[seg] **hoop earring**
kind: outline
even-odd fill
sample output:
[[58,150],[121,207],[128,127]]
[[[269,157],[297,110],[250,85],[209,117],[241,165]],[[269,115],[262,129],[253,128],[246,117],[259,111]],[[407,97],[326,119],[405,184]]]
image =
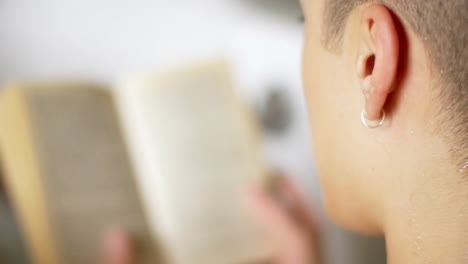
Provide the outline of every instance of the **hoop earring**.
[[361,113],[361,121],[364,126],[370,129],[375,129],[381,127],[385,122],[386,118],[386,114],[384,110],[382,110],[381,117],[381,119],[379,120],[372,120],[374,121],[367,120],[365,111],[364,109]]

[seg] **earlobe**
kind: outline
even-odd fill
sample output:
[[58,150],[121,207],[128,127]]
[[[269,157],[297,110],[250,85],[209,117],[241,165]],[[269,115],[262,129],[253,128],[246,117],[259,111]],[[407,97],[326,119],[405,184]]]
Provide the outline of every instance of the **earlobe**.
[[364,9],[362,23],[366,23],[360,28],[364,29],[362,43],[366,46],[358,57],[356,72],[359,79],[362,92],[365,99],[364,113],[368,120],[381,120],[385,104],[389,95],[393,90],[397,75],[399,59],[399,38],[393,18],[390,10],[381,4],[371,4]]

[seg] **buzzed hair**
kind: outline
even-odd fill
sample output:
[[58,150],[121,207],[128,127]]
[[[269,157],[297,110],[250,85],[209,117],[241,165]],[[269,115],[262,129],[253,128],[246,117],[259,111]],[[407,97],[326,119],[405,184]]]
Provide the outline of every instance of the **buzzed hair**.
[[326,49],[339,50],[342,42],[344,28],[350,13],[360,5],[368,3],[380,3],[389,8],[401,21],[406,26],[412,29],[424,44],[431,62],[431,69],[434,79],[434,94],[438,99],[433,107],[438,107],[437,128],[448,140],[451,152],[460,168],[460,172],[468,175],[468,0],[325,0],[323,31],[322,41]]

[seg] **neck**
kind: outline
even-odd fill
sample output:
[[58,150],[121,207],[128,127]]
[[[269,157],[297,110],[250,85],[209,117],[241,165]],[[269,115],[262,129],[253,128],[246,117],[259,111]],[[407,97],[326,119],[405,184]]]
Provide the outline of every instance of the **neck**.
[[432,263],[445,263],[462,264],[468,262],[468,185],[460,174],[454,173],[451,175],[434,175],[424,174],[423,181],[419,182],[416,188],[408,188],[405,194],[401,193],[400,202],[393,204],[384,226],[387,242],[387,249],[390,264],[405,263],[421,264]]

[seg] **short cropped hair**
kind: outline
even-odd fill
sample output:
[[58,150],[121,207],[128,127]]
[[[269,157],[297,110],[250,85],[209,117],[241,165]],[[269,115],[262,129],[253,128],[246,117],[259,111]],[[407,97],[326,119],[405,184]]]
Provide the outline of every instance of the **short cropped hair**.
[[325,0],[325,4],[322,40],[325,48],[333,50],[339,50],[342,42],[344,28],[350,13],[358,6],[369,3],[380,3],[389,8],[402,23],[413,30],[424,44],[431,62],[431,69],[434,79],[434,89],[438,108],[437,131],[441,131],[448,141],[452,154],[460,168],[460,172],[468,173],[468,0]]

